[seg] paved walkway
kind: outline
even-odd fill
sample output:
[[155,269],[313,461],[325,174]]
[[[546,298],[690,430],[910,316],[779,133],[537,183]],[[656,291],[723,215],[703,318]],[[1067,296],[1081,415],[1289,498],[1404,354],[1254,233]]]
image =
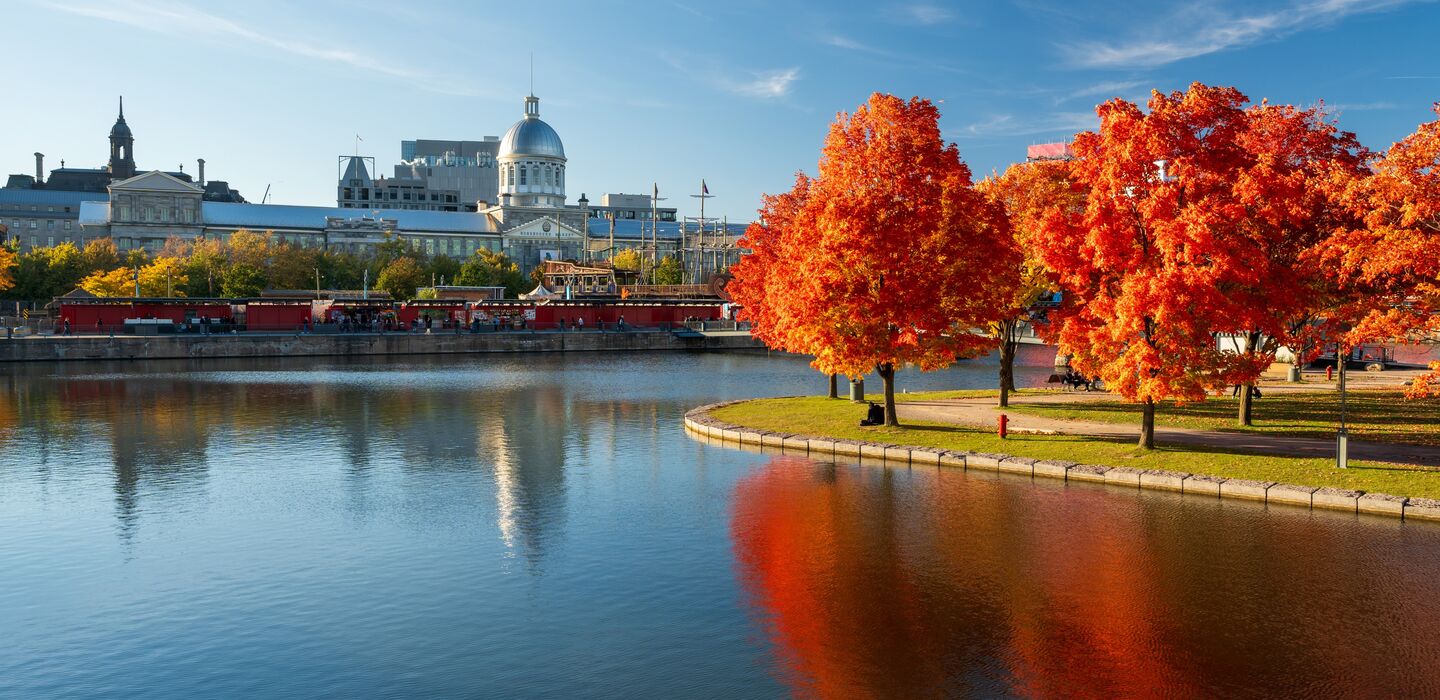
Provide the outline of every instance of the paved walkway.
[[[1243,432],[1212,431],[1156,425],[1156,442],[1226,452],[1242,452],[1302,457],[1334,458],[1336,446],[1333,438],[1317,438]],[[994,398],[965,398],[928,401],[914,401],[897,404],[898,417],[903,420],[947,423],[995,429],[1001,412]],[[1138,441],[1139,425],[1048,418],[1008,411],[1009,429],[1014,432],[1083,435],[1134,442]],[[1440,447],[1391,444],[1359,441],[1352,437],[1348,444],[1351,460],[1412,464],[1440,467]],[[1058,393],[1051,395],[1011,397],[1011,405],[1070,403],[1114,399],[1113,395],[1102,393]],[[1266,384],[1265,392],[1280,388]]]

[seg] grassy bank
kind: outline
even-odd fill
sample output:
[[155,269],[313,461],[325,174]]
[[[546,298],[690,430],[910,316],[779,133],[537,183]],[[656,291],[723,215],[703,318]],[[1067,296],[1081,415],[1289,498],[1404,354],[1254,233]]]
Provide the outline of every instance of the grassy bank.
[[[946,449],[1003,453],[1020,456],[1147,469],[1163,469],[1233,478],[1254,479],[1320,487],[1333,487],[1440,499],[1440,471],[1400,465],[1352,462],[1350,470],[1337,470],[1329,459],[1267,456],[1163,445],[1153,451],[1141,450],[1131,444],[1077,436],[1016,435],[1002,441],[992,432],[948,424],[913,422],[898,428],[857,426],[860,411],[849,401],[811,397],[753,400],[716,409],[711,415],[720,420],[764,430]],[[910,394],[912,400],[936,395]]]
[[[1255,401],[1252,426],[1239,426],[1236,420],[1239,399],[1226,396],[1180,406],[1165,403],[1157,407],[1156,424],[1204,430],[1286,435],[1325,438],[1333,437],[1339,422],[1339,397],[1336,391],[1318,392],[1272,392]],[[1440,446],[1440,403],[1428,400],[1406,400],[1400,391],[1354,390],[1348,392],[1346,414],[1350,433],[1354,439],[1383,443]],[[1015,404],[1009,410],[1013,412],[1050,418],[1139,425],[1140,411],[1135,404],[1109,400],[1066,404]]]

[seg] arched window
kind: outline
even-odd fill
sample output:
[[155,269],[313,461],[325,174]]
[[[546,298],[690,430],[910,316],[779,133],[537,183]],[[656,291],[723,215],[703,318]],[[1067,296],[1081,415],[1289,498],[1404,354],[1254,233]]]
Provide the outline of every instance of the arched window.
[[537,185],[540,183],[540,169],[538,165],[531,165],[531,176]]
[[527,169],[522,165],[519,170],[519,185],[527,185]]
[[544,183],[547,185],[554,185],[554,180],[553,171],[551,166],[546,166],[544,172]]
[[556,183],[557,187],[563,189],[564,186],[563,181],[564,170],[564,166],[560,166],[557,170],[557,174]]

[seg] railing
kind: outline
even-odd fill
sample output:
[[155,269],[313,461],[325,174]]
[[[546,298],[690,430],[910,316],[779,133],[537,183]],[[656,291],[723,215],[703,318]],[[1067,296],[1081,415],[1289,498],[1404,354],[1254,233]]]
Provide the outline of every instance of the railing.
[[629,285],[622,288],[630,298],[716,298],[707,284],[682,284],[680,285]]
[[684,326],[692,330],[701,332],[712,331],[749,331],[751,326],[749,322],[742,322],[731,320],[692,320],[684,323]]
[[[668,332],[691,324],[663,322],[651,324],[588,321],[581,326],[572,320],[551,322],[511,320],[497,323],[493,321],[473,321],[468,324],[449,322],[435,323],[429,328],[391,322],[272,323],[266,324],[224,322],[207,324],[166,322],[143,324],[103,324],[67,327],[62,323],[53,327],[48,323],[25,326],[6,326],[6,331],[0,331],[0,340],[31,335],[61,337],[154,335],[215,336],[251,333],[318,334],[360,334],[449,335],[512,333],[567,333]],[[708,324],[726,324],[723,329],[734,329],[734,322],[709,321]],[[694,322],[694,327],[699,328],[701,322]],[[722,329],[712,325],[709,330]]]

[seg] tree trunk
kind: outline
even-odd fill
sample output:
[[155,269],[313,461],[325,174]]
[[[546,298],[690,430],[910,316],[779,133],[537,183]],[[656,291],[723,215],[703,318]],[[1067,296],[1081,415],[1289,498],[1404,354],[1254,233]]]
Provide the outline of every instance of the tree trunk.
[[1153,400],[1147,399],[1143,405],[1143,409],[1141,429],[1139,441],[1139,446],[1145,449],[1154,449],[1155,413],[1155,404]]
[[836,374],[830,374],[828,377],[828,394],[827,398],[832,399],[838,399],[838,382]]
[[[1244,384],[1241,388],[1238,416],[1238,421],[1241,426],[1253,426],[1253,399],[1252,394],[1255,382],[1251,381]],[[1244,355],[1248,356],[1253,353],[1260,339],[1260,332],[1248,332],[1245,337]]]
[[883,381],[884,395],[885,425],[890,426],[899,426],[894,399],[894,379],[895,369],[893,363],[882,363],[877,366],[877,372]]
[[1009,394],[1015,390],[1014,379],[1014,361],[1017,349],[1016,332],[1017,321],[1011,320],[1002,324],[1002,342],[1000,348],[1000,392],[999,407],[1008,407]]

